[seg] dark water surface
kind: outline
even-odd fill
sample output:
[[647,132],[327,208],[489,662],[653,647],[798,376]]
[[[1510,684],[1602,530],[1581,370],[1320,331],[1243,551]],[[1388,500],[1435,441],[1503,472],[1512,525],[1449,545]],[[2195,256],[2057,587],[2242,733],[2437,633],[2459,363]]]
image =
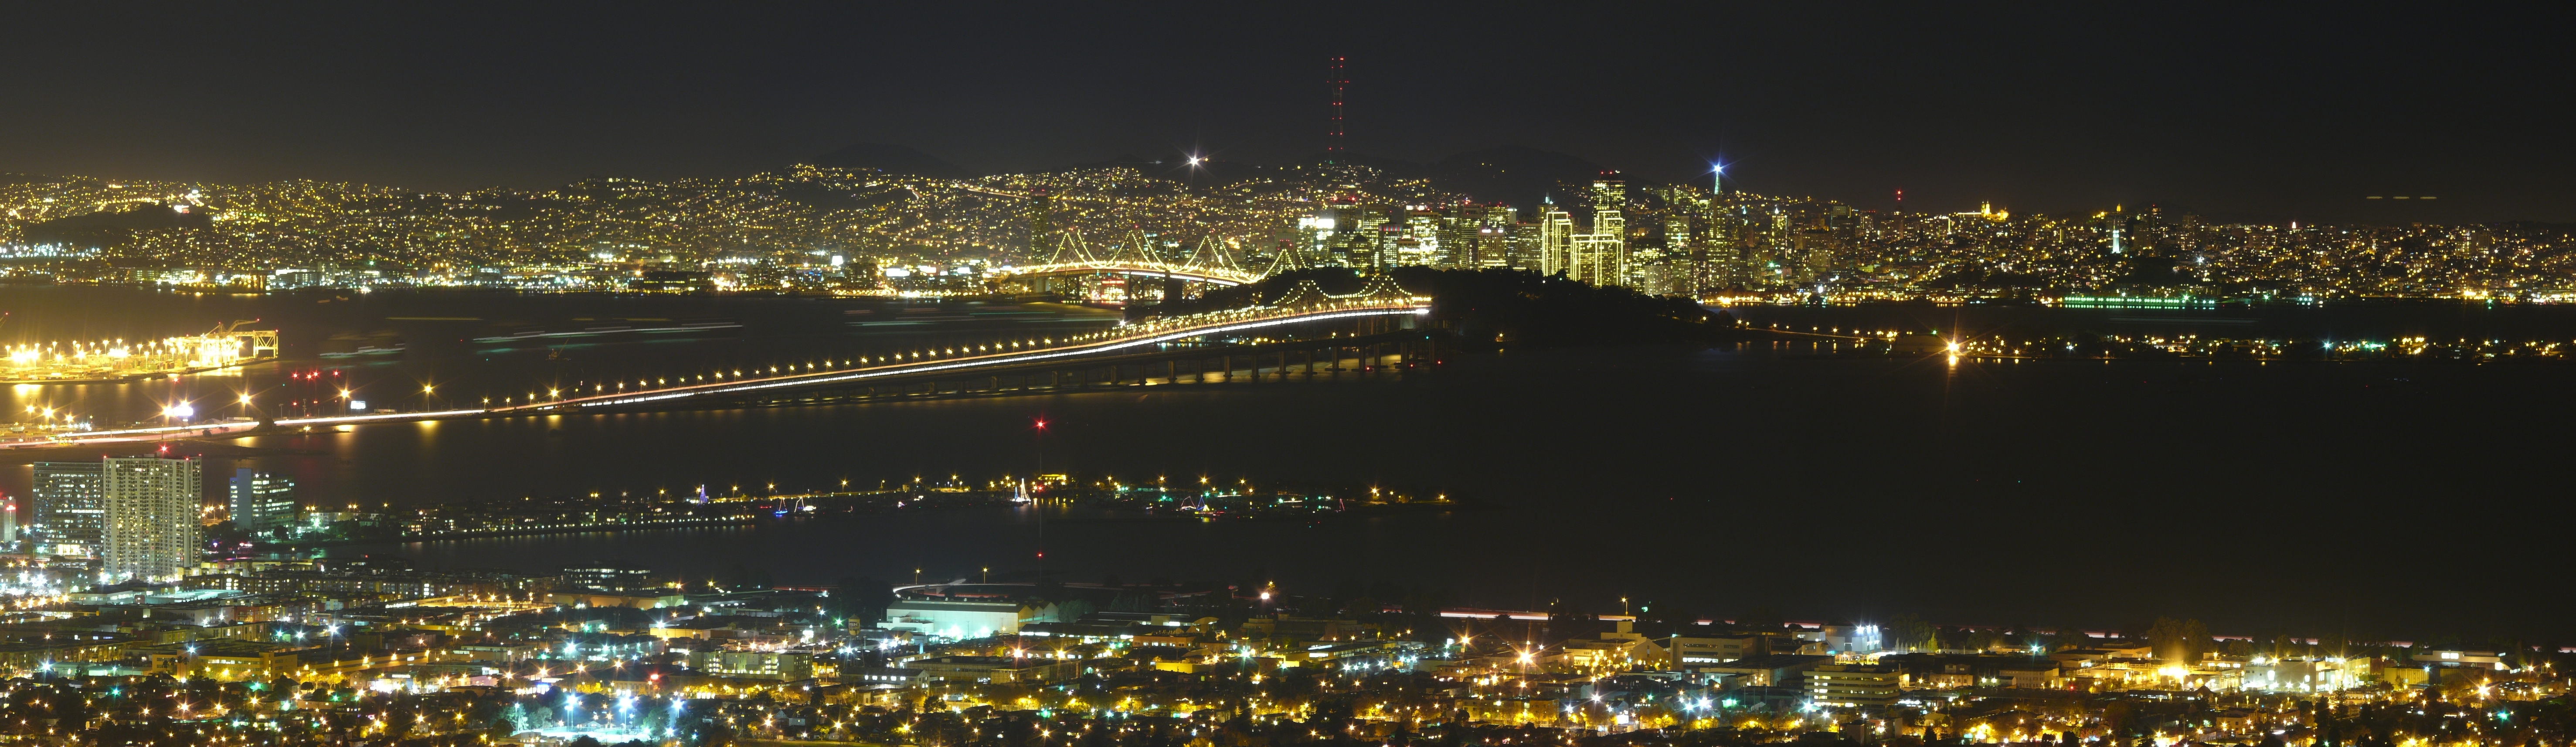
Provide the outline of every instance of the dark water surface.
[[[2555,364],[1994,361],[1820,356],[1804,345],[1575,349],[1453,357],[1440,371],[1394,380],[1157,387],[1098,393],[837,406],[536,417],[363,426],[346,432],[244,439],[245,444],[309,451],[243,460],[295,476],[312,500],[403,504],[485,497],[776,483],[785,490],[925,475],[1025,473],[1039,458],[1028,422],[1048,418],[1047,467],[1121,476],[1391,483],[1446,491],[1476,502],[1474,510],[1303,523],[1048,522],[1048,570],[1065,578],[1277,579],[1294,591],[1322,592],[1345,578],[1445,590],[1455,603],[1519,608],[1561,597],[1612,610],[1622,595],[1714,615],[1768,607],[1793,618],[1878,617],[1907,612],[1962,623],[2119,626],[2161,615],[2200,617],[2221,633],[2290,632],[2407,638],[2511,630],[2550,639],[2576,632],[2566,587],[2567,396],[2576,368]],[[852,517],[736,528],[463,541],[347,550],[403,553],[440,567],[544,567],[619,559],[698,578],[740,565],[767,569],[779,583],[824,583],[859,574],[888,580],[1035,571],[1039,526],[1027,509]],[[794,354],[799,344],[875,345],[881,338],[837,331],[662,346],[673,354]],[[400,363],[527,378],[531,360],[439,360]],[[842,315],[783,302],[736,313],[747,318]],[[23,466],[0,471],[0,490],[23,491]]]

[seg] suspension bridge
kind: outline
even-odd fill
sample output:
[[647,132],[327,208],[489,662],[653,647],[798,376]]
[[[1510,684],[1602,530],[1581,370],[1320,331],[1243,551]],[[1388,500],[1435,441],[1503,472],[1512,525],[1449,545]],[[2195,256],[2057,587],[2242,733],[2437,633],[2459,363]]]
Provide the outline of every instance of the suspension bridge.
[[1132,230],[1105,252],[1095,252],[1078,231],[1068,230],[1060,234],[1055,249],[1044,262],[1006,268],[996,273],[1003,280],[1110,275],[1166,279],[1230,286],[1251,284],[1274,274],[1300,268],[1295,252],[1282,252],[1258,271],[1245,265],[1239,240],[1205,235],[1186,256],[1175,256],[1159,250],[1154,241],[1139,230]]
[[[1199,338],[1253,335],[1295,326],[1351,320],[1390,320],[1429,314],[1430,298],[1408,292],[1387,275],[1374,275],[1354,294],[1328,294],[1308,279],[1273,298],[1242,308],[1168,317],[1071,337],[961,345],[857,360],[815,363],[764,372],[717,374],[713,380],[666,386],[594,384],[591,392],[555,390],[526,401],[479,408],[276,419],[274,426],[290,428],[368,423],[475,418],[675,405],[693,401],[732,401],[812,390],[931,379],[934,393],[939,378],[996,376],[1000,373],[1107,362],[1111,366],[1130,365],[1142,354]],[[258,420],[231,421],[94,431],[39,441],[0,445],[0,449],[232,434],[260,429]],[[1319,350],[1331,349],[1330,365],[1339,370],[1344,352],[1374,349],[1393,343],[1393,337],[1298,339],[1283,334],[1275,370],[1284,374],[1292,366],[1287,347],[1305,351],[1306,371],[1315,372]],[[1257,380],[1264,351],[1252,350],[1234,354],[1248,356]],[[1179,380],[1178,360],[1169,360],[1169,381]],[[1224,371],[1235,371],[1230,354]]]

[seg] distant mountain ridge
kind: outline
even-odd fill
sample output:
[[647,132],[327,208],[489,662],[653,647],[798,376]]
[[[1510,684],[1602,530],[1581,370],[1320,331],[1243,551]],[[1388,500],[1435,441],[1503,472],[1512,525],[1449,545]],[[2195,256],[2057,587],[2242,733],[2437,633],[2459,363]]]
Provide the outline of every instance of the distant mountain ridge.
[[[1472,195],[1477,201],[1529,206],[1552,194],[1561,204],[1579,201],[1579,195],[1566,194],[1567,188],[1584,186],[1606,170],[1603,166],[1577,156],[1518,145],[1504,145],[1466,151],[1427,163],[1371,156],[1342,156],[1341,162],[1378,169],[1397,179],[1429,179],[1435,189]],[[861,142],[812,159],[808,163],[818,166],[947,179],[973,178],[982,174],[906,146]],[[1204,161],[1195,167],[1176,159],[1152,160],[1130,154],[1101,161],[1075,164],[1045,171],[1051,172],[1081,169],[1132,168],[1151,177],[1205,184],[1224,184],[1246,179],[1286,175],[1283,167],[1219,160]],[[1301,162],[1307,165],[1322,163],[1321,154]]]
[[857,143],[817,157],[806,162],[815,166],[853,170],[869,170],[942,179],[966,179],[983,175],[974,171],[906,146],[876,143]]

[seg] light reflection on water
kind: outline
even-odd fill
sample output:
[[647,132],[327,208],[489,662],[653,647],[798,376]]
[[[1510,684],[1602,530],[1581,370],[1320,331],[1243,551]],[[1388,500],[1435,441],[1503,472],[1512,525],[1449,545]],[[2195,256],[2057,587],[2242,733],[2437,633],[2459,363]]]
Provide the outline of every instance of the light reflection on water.
[[[1345,578],[1448,590],[1454,603],[1516,608],[1566,597],[1603,609],[1624,595],[1713,615],[1768,605],[1794,617],[1921,615],[1937,620],[2103,627],[2166,615],[2197,617],[2230,630],[2299,623],[2385,629],[2514,621],[2576,629],[2565,595],[2503,594],[2428,605],[2387,604],[2386,591],[2452,583],[2442,563],[2353,564],[2392,524],[2434,509],[2531,526],[2566,524],[2572,510],[2514,477],[2561,461],[2554,408],[2573,369],[2552,365],[2001,361],[1811,356],[1813,346],[1786,344],[1729,349],[1639,348],[1453,355],[1440,373],[1395,381],[1158,387],[1078,394],[804,407],[565,415],[383,425],[242,439],[272,452],[238,462],[294,476],[312,503],[386,504],[775,483],[792,490],[931,474],[993,475],[1034,470],[1041,450],[1027,428],[1041,414],[1051,423],[1042,451],[1050,471],[1408,485],[1462,496],[1482,509],[1322,523],[1050,522],[1050,570],[1067,579],[1276,579],[1321,593]],[[749,528],[493,539],[386,548],[440,567],[513,566],[536,572],[564,562],[622,559],[688,575],[759,566],[784,583],[828,583],[846,576],[906,579],[914,567],[1035,571],[1034,523],[1017,514],[966,512],[920,516],[871,516]],[[427,354],[351,369],[379,380],[530,377],[542,356],[454,361]],[[2540,588],[2559,565],[2544,543],[2503,542],[2476,571],[2494,588]],[[574,354],[644,366],[693,346],[663,344]],[[790,352],[794,335],[709,349]],[[0,492],[24,493],[26,467],[0,468]],[[69,401],[152,393],[73,389]],[[234,460],[214,459],[208,474],[228,474]]]

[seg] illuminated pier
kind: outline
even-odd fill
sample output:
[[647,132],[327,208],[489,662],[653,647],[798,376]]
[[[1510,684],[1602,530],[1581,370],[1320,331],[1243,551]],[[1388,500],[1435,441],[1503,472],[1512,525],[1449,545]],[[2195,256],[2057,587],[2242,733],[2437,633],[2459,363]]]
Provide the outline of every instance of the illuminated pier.
[[277,330],[242,330],[238,322],[219,326],[203,335],[150,340],[106,340],[36,343],[0,347],[0,384],[27,384],[117,382],[160,376],[177,375],[220,369],[276,358],[278,351]]

